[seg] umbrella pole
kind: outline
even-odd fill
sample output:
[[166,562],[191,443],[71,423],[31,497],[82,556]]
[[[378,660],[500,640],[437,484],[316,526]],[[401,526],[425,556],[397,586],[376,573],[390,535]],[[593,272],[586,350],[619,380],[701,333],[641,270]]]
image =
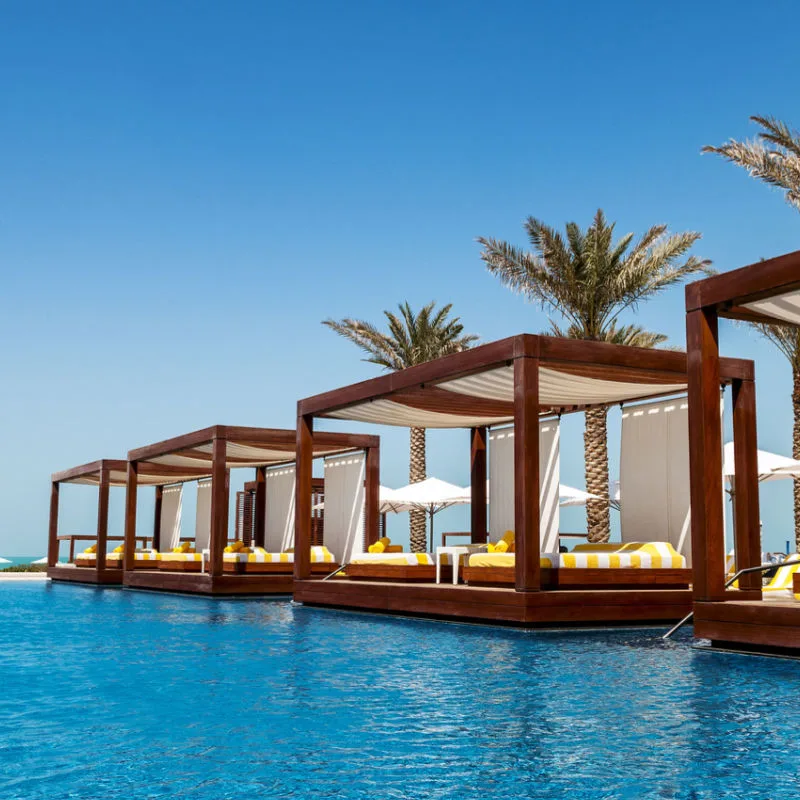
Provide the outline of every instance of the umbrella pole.
[[433,553],[434,551],[433,540],[434,542],[434,513],[432,505],[429,512],[430,516],[430,552]]

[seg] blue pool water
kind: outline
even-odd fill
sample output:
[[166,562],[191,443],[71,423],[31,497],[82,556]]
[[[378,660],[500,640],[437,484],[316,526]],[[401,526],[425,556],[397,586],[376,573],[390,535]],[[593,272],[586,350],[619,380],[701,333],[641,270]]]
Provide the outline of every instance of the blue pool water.
[[94,798],[224,800],[263,798],[525,798],[584,800],[599,798],[781,798],[794,796],[800,783],[800,753],[797,717],[800,664],[794,661],[705,653],[690,650],[688,637],[671,644],[658,641],[658,631],[534,632],[394,619],[296,607],[285,601],[220,601],[58,585],[0,585],[0,798]]

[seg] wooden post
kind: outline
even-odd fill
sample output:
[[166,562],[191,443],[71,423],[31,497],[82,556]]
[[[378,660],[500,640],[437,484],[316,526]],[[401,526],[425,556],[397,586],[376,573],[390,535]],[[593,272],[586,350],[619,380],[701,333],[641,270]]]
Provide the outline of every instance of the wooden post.
[[471,428],[471,542],[483,544],[487,541],[487,499],[486,492],[487,470],[487,427],[482,427]]
[[152,548],[157,551],[160,551],[161,543],[161,515],[163,500],[163,486],[159,485],[155,487],[154,518],[153,523]]
[[129,460],[127,471],[125,518],[123,565],[125,572],[131,571],[134,566],[134,555],[136,543],[136,524],[138,477],[138,462]]
[[221,576],[223,571],[223,557],[224,549],[227,543],[229,500],[228,472],[227,467],[227,440],[220,437],[214,437],[212,448],[211,520],[210,543],[210,573],[212,577]]
[[715,308],[702,308],[687,312],[687,350],[689,416],[691,521],[694,599],[701,601],[716,601],[725,599],[724,583],[725,559],[722,471],[722,435],[720,413],[720,375],[717,316]]
[[256,473],[255,477],[256,483],[254,500],[255,504],[254,527],[253,537],[254,545],[258,547],[265,547],[266,498],[266,467],[256,467]]
[[[754,381],[748,380],[735,380],[732,385],[735,484],[734,505],[736,570],[761,564],[761,549],[757,452],[757,431]],[[761,574],[753,573],[739,578],[739,586],[743,589],[761,591]]]
[[311,506],[313,447],[313,416],[299,416],[297,422],[296,457],[295,539],[294,566],[294,580],[310,579],[311,571],[310,555],[311,537]]
[[365,468],[366,472],[365,485],[365,520],[363,548],[366,553],[369,546],[377,542],[380,537],[380,453],[378,447],[368,447],[366,451]]
[[519,356],[514,362],[514,424],[515,506],[515,582],[517,591],[540,591],[539,435],[539,363],[537,358]]
[[59,499],[59,494],[60,484],[56,481],[52,481],[51,487],[48,539],[48,566],[53,568],[58,562],[59,554],[58,527]]
[[98,574],[105,570],[106,564],[108,521],[110,474],[109,467],[101,465],[99,476],[98,508],[96,548],[95,569]]

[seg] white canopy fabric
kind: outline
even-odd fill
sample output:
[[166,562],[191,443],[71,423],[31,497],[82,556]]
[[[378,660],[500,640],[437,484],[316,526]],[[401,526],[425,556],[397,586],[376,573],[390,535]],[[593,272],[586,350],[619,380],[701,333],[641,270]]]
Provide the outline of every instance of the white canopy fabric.
[[169,552],[178,545],[180,539],[181,527],[182,500],[183,488],[182,484],[164,486],[163,490],[160,521],[160,548],[162,552]]
[[[759,482],[800,477],[800,461],[766,451],[757,450],[757,466]],[[735,476],[734,443],[730,441],[723,446],[723,475],[729,483]]]
[[326,458],[324,466],[324,486],[325,504],[324,541],[326,546],[341,564],[349,563],[355,553],[361,553],[364,549],[365,470],[366,462],[364,452],[352,455]]
[[800,289],[791,292],[762,300],[744,304],[743,307],[784,322],[800,326]]
[[209,548],[210,544],[211,514],[211,493],[212,483],[211,479],[202,479],[197,482],[196,516],[195,521],[195,549],[200,550]]
[[[578,375],[540,366],[539,373],[540,406],[555,408],[578,405],[607,404],[664,394],[686,391],[686,384],[640,383],[607,380]],[[420,408],[387,397],[375,399],[326,413],[328,417],[341,419],[407,427],[450,428],[499,425],[513,421],[513,412],[497,415],[458,413]],[[514,398],[514,366],[504,366],[476,374],[437,383],[436,389],[486,400],[507,402],[511,410]]]
[[[379,514],[404,511],[409,509],[403,509],[397,508],[401,504],[393,502],[394,490],[381,485],[379,488]],[[324,510],[325,505],[324,501],[312,506],[312,510]]]
[[620,465],[621,515],[621,538],[623,542],[646,540],[668,542],[687,559],[687,567],[691,565],[688,400],[681,398],[637,405],[623,409]]
[[[515,530],[514,434],[513,427],[491,430],[489,438],[489,502],[490,506],[489,530],[491,539],[498,539],[508,530]],[[560,426],[557,420],[540,421],[539,454],[540,502],[540,538],[541,552],[557,552],[560,520],[559,510],[560,502]]]
[[48,559],[47,557],[43,557],[39,559],[32,562],[32,564],[39,565],[48,563]]
[[265,548],[270,552],[284,552],[294,546],[295,500],[296,471],[294,466],[286,468],[277,468],[266,471],[266,497],[265,520]]

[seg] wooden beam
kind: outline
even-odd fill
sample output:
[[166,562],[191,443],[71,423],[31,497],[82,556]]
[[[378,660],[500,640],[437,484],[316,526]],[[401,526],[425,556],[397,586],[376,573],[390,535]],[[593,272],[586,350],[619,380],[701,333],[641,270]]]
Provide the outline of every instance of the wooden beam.
[[160,552],[161,546],[161,515],[163,499],[163,486],[155,486],[155,492],[154,515],[153,525],[152,548]]
[[295,536],[294,575],[296,580],[309,578],[311,574],[310,552],[311,540],[311,505],[312,483],[313,441],[313,416],[298,415],[297,426],[296,455]]
[[53,567],[58,563],[59,553],[58,528],[59,498],[59,492],[60,486],[58,481],[52,481],[51,487],[48,538],[48,566]]
[[102,467],[105,466],[112,471],[120,471],[125,472],[127,469],[127,461],[123,460],[109,459],[101,459],[57,472],[52,475],[51,480],[60,483],[66,483],[77,478],[85,477],[98,476]]
[[535,358],[526,357],[517,359],[514,363],[514,427],[515,545],[515,585],[518,592],[540,591],[540,534],[539,483],[539,361]]
[[124,572],[132,571],[134,567],[134,557],[136,542],[137,491],[138,487],[138,462],[129,460],[127,467],[127,481],[126,492],[124,544],[123,563]]
[[471,543],[482,543],[487,542],[487,431],[486,427],[471,428],[470,437],[471,450],[470,454],[471,516]]
[[686,311],[698,310],[705,307],[717,307],[721,305],[738,306],[786,293],[800,288],[800,250],[798,250],[691,283],[686,288]]
[[[732,386],[735,477],[734,510],[735,520],[735,549],[737,570],[748,567],[758,566],[761,562],[761,548],[759,498],[755,385],[753,381],[735,381]],[[740,589],[760,591],[762,586],[761,575],[755,573],[739,578]]]
[[725,555],[722,487],[722,434],[720,414],[720,383],[717,314],[713,309],[700,309],[687,312],[688,379],[691,521],[694,596],[697,601],[723,600],[725,595],[724,584]]
[[257,467],[255,471],[255,495],[254,500],[255,504],[254,525],[253,538],[255,546],[261,547],[265,546],[266,499],[266,467]]
[[229,500],[228,472],[226,459],[227,441],[223,438],[213,438],[213,454],[211,496],[210,566],[210,573],[212,577],[222,576],[223,571],[223,557],[224,549],[227,544]]
[[366,552],[369,546],[377,542],[380,537],[380,453],[378,447],[370,447],[366,451],[365,508],[364,551]]
[[97,533],[95,560],[95,569],[99,573],[105,570],[106,564],[107,541],[108,527],[109,493],[110,479],[108,467],[104,465],[101,469],[98,496]]

